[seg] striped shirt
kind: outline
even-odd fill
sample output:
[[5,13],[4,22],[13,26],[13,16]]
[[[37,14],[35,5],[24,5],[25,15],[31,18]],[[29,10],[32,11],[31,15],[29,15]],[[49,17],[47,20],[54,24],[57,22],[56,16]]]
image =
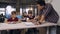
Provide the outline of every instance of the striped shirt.
[[39,13],[39,15],[44,15],[45,17],[45,21],[50,22],[57,23],[58,19],[59,19],[59,17],[57,13],[54,9],[51,4],[46,4],[44,8],[45,9],[42,9]]

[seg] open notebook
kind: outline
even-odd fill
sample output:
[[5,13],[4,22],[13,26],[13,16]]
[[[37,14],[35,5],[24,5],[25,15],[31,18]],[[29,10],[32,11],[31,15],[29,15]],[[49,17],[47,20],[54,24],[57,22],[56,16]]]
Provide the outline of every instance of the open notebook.
[[28,26],[31,26],[35,24],[31,22],[30,22],[21,22]]

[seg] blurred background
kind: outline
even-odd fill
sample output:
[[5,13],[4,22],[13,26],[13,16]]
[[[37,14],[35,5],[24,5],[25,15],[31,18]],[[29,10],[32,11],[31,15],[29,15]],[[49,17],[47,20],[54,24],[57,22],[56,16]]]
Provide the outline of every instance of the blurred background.
[[[25,11],[28,15],[28,10],[32,10],[33,11],[33,15],[36,15],[34,16],[38,15],[38,13],[36,3],[37,0],[0,0],[0,14],[2,14],[6,16],[6,17],[11,14],[12,11],[15,11],[20,13],[21,16]],[[60,17],[60,3],[59,5],[60,1],[60,0],[45,0],[47,4],[48,3],[51,3],[52,4],[54,8],[57,12],[59,15]],[[59,18],[58,24],[60,25],[60,22],[59,24],[60,20]]]
[[[20,14],[18,15],[23,15],[23,14],[25,11],[28,15],[28,11],[31,10],[32,10],[33,14],[33,15],[37,16],[38,14],[37,6],[36,5],[36,1],[39,1],[37,0],[0,0],[0,15],[4,14],[3,15],[3,17],[6,16],[4,17],[9,17],[9,14],[10,16],[12,11],[16,11],[16,12]],[[56,10],[60,17],[60,4],[59,5],[60,1],[60,0],[45,0],[47,4],[48,3],[51,3],[52,4],[54,9]],[[58,30],[60,30],[60,18],[59,19],[59,20],[57,24],[59,25]],[[0,22],[1,20],[1,15],[0,17]],[[3,20],[2,21],[3,23]]]

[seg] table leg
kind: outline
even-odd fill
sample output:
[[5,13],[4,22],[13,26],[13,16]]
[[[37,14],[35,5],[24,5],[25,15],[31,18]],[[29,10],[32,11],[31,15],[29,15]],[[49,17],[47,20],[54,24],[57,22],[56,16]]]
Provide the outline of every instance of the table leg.
[[7,34],[10,34],[9,31],[10,30],[7,30]]
[[25,34],[26,33],[26,29],[23,29],[21,32],[21,34]]
[[1,30],[0,29],[0,34],[1,34]]
[[45,27],[41,27],[40,29],[39,27],[39,34],[46,34],[46,28]]
[[49,27],[47,27],[47,34],[49,34]]

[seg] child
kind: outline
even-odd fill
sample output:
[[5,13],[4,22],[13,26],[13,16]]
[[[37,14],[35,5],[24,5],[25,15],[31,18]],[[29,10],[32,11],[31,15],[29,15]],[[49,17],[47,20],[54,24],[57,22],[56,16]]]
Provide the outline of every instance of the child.
[[[11,17],[10,18],[5,20],[6,23],[13,24],[19,23],[20,21],[16,16],[16,11],[12,11],[14,12],[11,12]],[[9,34],[14,34],[12,33],[16,34],[20,34],[20,31],[18,30],[11,30],[10,29]]]

